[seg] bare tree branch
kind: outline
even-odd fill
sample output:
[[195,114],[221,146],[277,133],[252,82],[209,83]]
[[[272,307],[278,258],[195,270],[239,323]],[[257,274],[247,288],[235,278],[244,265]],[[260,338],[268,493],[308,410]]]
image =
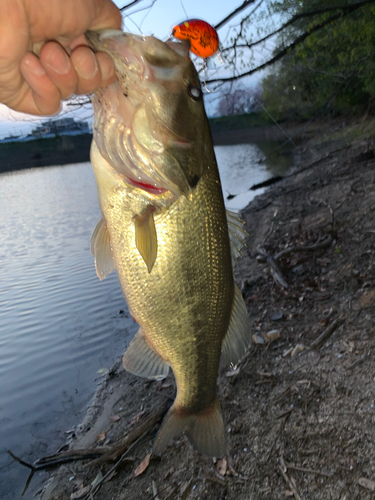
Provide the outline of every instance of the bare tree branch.
[[[375,0],[365,0],[349,6],[343,6],[329,7],[308,12],[300,13],[295,15],[288,21],[275,31],[256,41],[252,43],[248,44],[234,44],[238,48],[251,48],[265,41],[275,35],[279,33],[283,30],[288,27],[301,18],[317,16],[322,14],[328,12],[335,10],[340,10],[343,12],[355,6],[358,8],[366,4],[375,2]],[[222,53],[233,49],[233,46],[221,50]]]
[[255,2],[257,0],[245,0],[242,5],[233,11],[221,21],[213,27],[217,30],[221,28],[223,26],[239,13]]
[[123,11],[142,1],[143,0],[133,0],[133,1],[126,5],[120,8],[121,11]]
[[220,82],[229,82],[237,80],[246,76],[249,76],[273,64],[285,56],[289,51],[293,49],[314,33],[320,30],[326,26],[332,23],[341,17],[349,14],[367,4],[375,3],[375,0],[365,0],[349,6],[341,7],[340,12],[330,17],[323,22],[313,27],[298,37],[290,44],[280,51],[271,59],[247,72],[234,76],[226,78],[212,79],[205,82],[206,84]]

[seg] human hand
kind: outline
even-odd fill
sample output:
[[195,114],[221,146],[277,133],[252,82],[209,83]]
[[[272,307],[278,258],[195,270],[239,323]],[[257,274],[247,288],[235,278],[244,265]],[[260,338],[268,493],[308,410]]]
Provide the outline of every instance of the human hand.
[[113,61],[108,54],[101,52],[94,54],[87,44],[84,34],[88,29],[93,30],[107,28],[121,29],[121,13],[111,0],[0,0],[0,102],[17,111],[38,115],[49,115],[58,112],[61,102],[73,93],[78,94],[90,93],[101,87],[109,85],[115,78]]

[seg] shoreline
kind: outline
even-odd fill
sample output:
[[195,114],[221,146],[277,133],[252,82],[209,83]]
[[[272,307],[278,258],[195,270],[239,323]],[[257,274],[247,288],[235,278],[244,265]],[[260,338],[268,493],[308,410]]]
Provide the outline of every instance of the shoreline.
[[[90,149],[92,138],[92,134],[82,134],[75,136],[56,136],[55,138],[41,139],[25,142],[17,142],[0,144],[0,174],[15,171],[77,163],[90,162]],[[263,125],[255,127],[216,132],[212,133],[214,146],[234,145],[238,144],[288,140],[286,134],[298,141],[314,132],[317,127],[311,126],[306,132],[301,125],[285,125],[285,134],[284,134],[276,125]]]
[[[310,500],[325,500],[333,490],[339,497],[343,487],[352,496],[370,500],[374,475],[375,451],[366,433],[371,431],[375,414],[370,405],[374,403],[371,353],[375,348],[375,337],[371,335],[375,293],[375,235],[370,215],[375,205],[375,164],[374,123],[353,123],[343,129],[338,121],[326,125],[320,136],[315,136],[300,148],[297,167],[285,179],[254,199],[242,212],[249,233],[248,246],[236,269],[236,278],[247,303],[252,330],[256,340],[234,374],[221,366],[218,381],[219,391],[229,443],[226,461],[219,467],[209,459],[194,452],[184,437],[177,439],[160,458],[152,458],[144,473],[134,478],[134,471],[151,450],[154,433],[145,435],[121,470],[98,491],[96,499],[154,498],[154,486],[167,498],[219,498],[224,487],[227,500],[274,499],[273,492],[289,490],[284,476],[293,477],[299,493]],[[135,427],[166,398],[173,397],[174,383],[172,375],[162,382],[141,379],[123,371],[120,359],[98,387],[93,402],[70,444],[71,448],[112,446],[127,432]],[[67,480],[72,474],[68,466],[60,466],[40,499],[66,499],[93,481],[101,469],[104,474],[113,464],[82,468],[78,461],[75,466],[75,482]],[[267,266],[256,261],[259,245],[271,256],[285,249],[314,246],[329,237],[330,245],[314,250],[287,254],[277,263],[289,287],[283,288],[276,284]],[[277,330],[281,336],[274,343],[267,343],[267,332]],[[284,354],[302,345],[297,356]],[[279,473],[281,456],[284,474]],[[322,337],[319,347],[311,347]]]
[[14,171],[27,170],[33,168],[56,166],[74,163],[90,162],[89,156],[92,138],[92,134],[82,134],[74,136],[63,135],[52,138],[44,139],[38,139],[31,141],[6,143],[0,145],[0,174]]

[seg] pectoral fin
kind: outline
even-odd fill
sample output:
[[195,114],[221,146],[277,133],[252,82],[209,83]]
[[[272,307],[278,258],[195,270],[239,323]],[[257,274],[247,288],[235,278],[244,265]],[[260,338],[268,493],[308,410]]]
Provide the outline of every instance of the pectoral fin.
[[145,378],[161,380],[167,377],[169,370],[169,366],[152,348],[148,343],[141,328],[140,328],[127,349],[122,359],[124,368],[131,373]]
[[222,358],[225,364],[237,364],[245,353],[251,342],[251,334],[249,320],[247,314],[246,306],[241,293],[237,285],[234,283],[234,297],[230,320],[229,326],[222,346]]
[[155,262],[157,254],[157,235],[154,220],[153,211],[153,207],[149,205],[143,215],[137,215],[134,217],[135,229],[135,242],[138,250],[146,264],[146,265],[150,274]]
[[104,280],[115,268],[110,239],[106,224],[103,219],[100,219],[93,232],[91,238],[91,252],[95,259],[95,266],[97,275],[100,280]]

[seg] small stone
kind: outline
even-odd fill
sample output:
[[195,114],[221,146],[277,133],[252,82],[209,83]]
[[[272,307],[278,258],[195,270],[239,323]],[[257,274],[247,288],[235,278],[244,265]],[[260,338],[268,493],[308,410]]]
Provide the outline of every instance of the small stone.
[[271,321],[279,321],[283,319],[284,317],[284,313],[282,312],[278,312],[273,314],[270,316]]

